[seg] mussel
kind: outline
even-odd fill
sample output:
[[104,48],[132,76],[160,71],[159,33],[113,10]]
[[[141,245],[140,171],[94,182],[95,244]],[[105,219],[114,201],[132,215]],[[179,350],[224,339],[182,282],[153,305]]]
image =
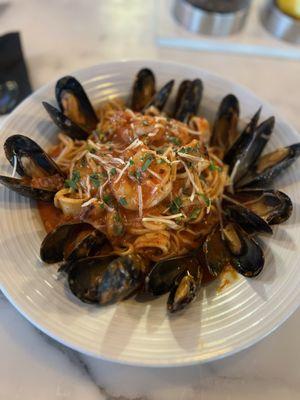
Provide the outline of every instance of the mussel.
[[73,122],[87,132],[91,133],[96,128],[99,121],[86,93],[82,86],[77,79],[71,76],[65,76],[57,81],[56,85],[55,90],[56,99],[59,105],[61,112]]
[[229,195],[233,200],[240,203],[245,207],[246,207],[266,221],[269,225],[278,224],[285,222],[290,216],[292,212],[293,207],[291,199],[284,193],[280,191],[269,189],[244,189],[242,190],[235,191],[234,195]]
[[67,135],[73,139],[76,140],[86,140],[90,134],[87,132],[78,125],[73,122],[60,111],[56,108],[50,104],[44,101],[42,103],[47,112],[52,120],[56,126],[60,129]]
[[214,123],[212,135],[210,143],[211,146],[218,146],[226,153],[229,148],[230,148],[237,138],[239,134],[238,129],[239,114],[240,112],[238,99],[232,94],[228,94],[222,101],[219,107],[216,118]]
[[183,89],[179,87],[179,91],[182,92],[180,100],[178,100],[178,106],[175,112],[173,117],[178,120],[182,122],[188,122],[190,117],[197,114],[198,109],[201,102],[203,91],[203,84],[200,79],[196,79],[189,84],[187,83]]
[[64,180],[64,174],[56,164],[43,150],[40,146],[28,137],[21,135],[13,135],[8,138],[4,145],[5,154],[8,160],[21,177],[21,179],[4,176],[0,176],[0,182],[12,190],[26,197],[44,201],[52,201],[56,192],[63,186]]
[[255,187],[259,188],[264,187],[272,182],[276,178],[284,171],[296,161],[300,154],[300,143],[297,143],[290,146],[280,148],[272,152],[262,156],[252,168],[248,172],[242,179],[237,182],[236,187],[238,188],[251,187]]
[[97,251],[105,241],[105,236],[100,232],[87,223],[77,222],[68,222],[70,223],[65,223],[58,226],[45,237],[41,245],[40,252],[40,256],[43,261],[47,263],[54,263],[62,261],[69,262],[88,257],[95,254]]
[[153,97],[150,101],[145,107],[143,111],[147,111],[152,106],[156,108],[157,110],[162,111],[172,91],[174,84],[175,80],[171,80],[165,84],[159,91],[155,93]]
[[264,264],[264,256],[261,248],[253,236],[250,237],[247,233],[236,224],[228,222],[226,222],[223,228],[218,225],[207,238],[203,246],[206,262],[206,266],[212,275],[217,276],[222,272],[226,265],[230,265],[236,269],[241,274],[247,277],[255,277],[262,271]]
[[131,106],[132,110],[137,111],[142,111],[152,100],[155,93],[155,77],[153,73],[150,69],[144,68],[139,71],[134,82],[133,87],[132,93]]
[[85,302],[97,303],[102,305],[114,303],[130,296],[142,285],[144,278],[145,267],[142,259],[138,256],[128,256],[119,257],[111,260],[111,258],[95,257],[87,258],[76,261],[70,265],[70,272],[68,276],[68,280],[69,286],[74,295]]

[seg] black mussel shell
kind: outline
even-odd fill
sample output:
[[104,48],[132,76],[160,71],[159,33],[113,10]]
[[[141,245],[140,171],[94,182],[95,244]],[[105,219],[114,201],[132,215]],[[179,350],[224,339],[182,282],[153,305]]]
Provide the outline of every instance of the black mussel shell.
[[233,204],[227,204],[226,202],[225,208],[225,212],[229,220],[241,226],[246,232],[251,234],[254,233],[265,233],[272,234],[272,230],[268,223],[262,218],[258,215],[249,209],[241,205]]
[[63,173],[57,165],[44,151],[40,146],[31,139],[22,135],[13,135],[7,138],[4,144],[4,148],[6,156],[11,165],[14,166],[15,158],[17,162],[16,169],[20,176],[34,177],[41,176],[48,176],[58,174],[64,177]]
[[215,276],[219,275],[223,270],[226,265],[231,265],[241,274],[248,277],[253,277],[258,275],[261,271],[264,265],[264,256],[261,248],[253,237],[251,237],[235,223],[229,223],[225,221],[224,227],[221,231],[220,225],[216,227],[206,240],[203,247],[207,267],[211,274]]
[[147,104],[144,111],[146,111],[149,107],[153,106],[159,110],[160,111],[162,111],[172,91],[174,84],[175,80],[170,80],[172,81],[167,82],[154,96],[150,102],[151,103]]
[[229,173],[233,175],[232,178],[234,182],[238,180],[244,173],[246,167],[244,166],[248,165],[249,151],[254,142],[255,136],[255,132],[260,115],[261,111],[261,107],[252,118],[245,128],[241,134],[229,149],[224,158],[224,162],[229,165]]
[[264,255],[262,249],[254,238],[249,236],[242,230],[236,225],[232,224],[227,224],[224,229],[224,235],[226,244],[232,255],[230,263],[236,270],[236,271],[245,276],[250,278],[255,277],[262,271],[264,264]]
[[53,201],[56,192],[49,190],[32,187],[30,184],[30,180],[20,179],[4,176],[0,176],[0,182],[5,186],[11,190],[21,195],[35,200],[39,200],[49,202]]
[[262,188],[269,184],[276,178],[284,171],[296,161],[300,154],[300,143],[297,143],[290,146],[280,148],[272,152],[262,156],[257,162],[250,170],[236,185],[237,188],[252,187],[258,187]]
[[192,82],[193,81],[187,80],[183,80],[185,81],[182,81],[178,88],[174,106],[173,116],[174,114],[175,116],[179,108],[182,98],[183,97],[186,90],[191,86]]
[[166,260],[163,260],[156,263],[147,276],[145,280],[146,290],[154,296],[158,296],[169,292],[174,282],[179,275],[189,269],[200,269],[200,263],[199,258],[195,256],[188,255],[186,256],[181,256]]
[[121,256],[109,262],[100,257],[87,258],[74,262],[69,273],[69,284],[72,292],[83,301],[88,302],[95,302],[102,305],[116,302],[128,297],[140,287],[144,279],[144,266],[142,260],[136,256]]
[[231,196],[234,200],[239,202],[256,214],[265,220],[269,225],[278,224],[282,223],[289,219],[293,209],[293,205],[291,199],[284,193],[280,191],[269,189],[246,189],[237,191]]
[[225,153],[235,141],[239,135],[238,128],[239,117],[240,111],[239,102],[237,98],[232,94],[228,94],[222,101],[219,107],[213,129],[210,146],[217,146],[223,149]]
[[194,115],[197,115],[198,109],[201,102],[203,91],[203,82],[199,79],[195,79],[191,84],[187,86],[183,93],[178,107],[174,115],[174,118],[182,122],[188,122],[189,118]]
[[220,226],[217,226],[207,237],[203,245],[203,250],[206,266],[210,274],[215,277],[219,275],[223,270],[225,266],[229,264],[232,256],[223,239]]
[[80,259],[66,265],[68,276],[68,282],[70,289],[74,295],[84,302],[89,303],[99,303],[98,283],[102,275],[113,259],[112,257],[98,257],[91,257]]
[[139,71],[134,82],[133,86],[131,104],[131,108],[135,111],[142,111],[151,101],[155,93],[155,77],[153,73],[150,69],[144,68]]
[[174,313],[183,309],[195,299],[199,290],[203,274],[201,267],[195,263],[192,267],[181,273],[175,280],[171,288],[169,296],[167,302],[167,308],[170,313]]
[[55,263],[61,261],[71,261],[90,256],[95,248],[101,246],[105,239],[104,235],[96,230],[90,224],[79,222],[71,222],[69,223],[61,224],[45,237],[41,245],[40,252],[40,256],[43,261],[47,263]]
[[77,125],[73,122],[60,111],[56,108],[46,102],[41,102],[52,120],[56,126],[60,129],[67,135],[71,138],[75,140],[85,140],[88,138],[89,134],[79,126]]
[[[87,95],[81,84],[78,81],[78,80],[71,76],[65,76],[57,81],[56,85],[55,90],[56,99],[63,114],[67,117],[73,122],[77,125],[81,126],[83,129],[91,132],[96,128],[99,121]],[[76,106],[76,111],[72,113],[72,107]]]

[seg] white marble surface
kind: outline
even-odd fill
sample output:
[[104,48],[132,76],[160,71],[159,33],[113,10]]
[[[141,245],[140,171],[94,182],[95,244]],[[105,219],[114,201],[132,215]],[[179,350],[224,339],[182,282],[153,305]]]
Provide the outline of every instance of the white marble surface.
[[[100,400],[153,399],[157,400],[174,399],[232,400],[249,399],[295,400],[300,398],[300,347],[299,342],[300,312],[295,313],[282,327],[254,347],[232,357],[205,365],[172,369],[154,369],[127,367],[93,359],[70,350],[56,343],[35,329],[1,295],[0,300],[0,399],[11,400],[24,399],[69,399]],[[162,49],[156,47],[154,42],[156,30],[155,3],[162,0],[50,0],[18,0],[0,1],[0,34],[14,30],[21,31],[33,88],[37,88],[48,81],[70,71],[107,60],[126,58],[150,58],[169,59],[196,65],[213,71],[245,85],[270,102],[300,131],[299,109],[300,67],[298,62]]]

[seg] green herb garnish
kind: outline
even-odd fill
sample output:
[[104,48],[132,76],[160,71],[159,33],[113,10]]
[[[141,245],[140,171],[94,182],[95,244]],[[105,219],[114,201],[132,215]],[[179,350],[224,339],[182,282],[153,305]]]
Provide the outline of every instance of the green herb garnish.
[[189,216],[190,221],[191,220],[193,220],[197,219],[201,211],[201,209],[199,208],[195,208],[191,213]]
[[181,141],[178,137],[172,136],[168,137],[167,139],[169,142],[175,144],[173,145],[179,146],[181,145]]
[[72,178],[70,179],[65,180],[65,186],[72,189],[72,190],[76,190],[78,184],[80,180],[80,172],[78,171],[73,171],[72,176]]
[[90,175],[90,180],[92,184],[95,188],[99,188],[99,187],[101,183],[101,178],[99,174],[95,173]]
[[126,206],[128,204],[126,198],[125,197],[121,197],[119,201],[119,202],[122,206]]
[[124,227],[122,221],[122,219],[119,213],[116,213],[114,216],[113,221],[114,219],[113,229],[114,235],[117,236],[122,236],[124,233]]
[[169,209],[172,214],[175,214],[179,212],[182,205],[182,201],[180,197],[175,197],[177,198],[174,198],[171,204]]
[[198,193],[201,197],[205,203],[208,208],[211,204],[211,200],[203,193]]
[[112,175],[116,175],[117,171],[116,168],[112,167],[114,168],[111,168],[110,173]]
[[222,167],[219,166],[215,164],[213,160],[212,159],[210,166],[209,165],[209,170],[214,171],[222,172],[220,171],[222,171]]
[[111,207],[112,205],[113,207],[113,197],[111,195],[107,194],[106,194],[104,195],[103,196],[103,200],[105,203],[106,204]]
[[153,160],[153,156],[151,154],[147,154],[147,157],[146,155],[145,160],[141,168],[142,172],[145,172],[148,168],[152,162]]

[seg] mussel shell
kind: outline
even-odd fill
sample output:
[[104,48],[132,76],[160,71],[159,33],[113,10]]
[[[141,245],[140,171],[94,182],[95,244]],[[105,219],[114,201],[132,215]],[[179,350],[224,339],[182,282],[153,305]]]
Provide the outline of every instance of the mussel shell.
[[78,260],[72,263],[67,263],[68,282],[70,289],[74,295],[84,302],[89,303],[98,303],[99,296],[98,291],[98,283],[101,277],[106,269],[113,259],[112,257],[98,257],[91,257]]
[[290,146],[280,148],[271,153],[269,153],[261,157],[255,165],[236,185],[237,188],[252,187],[257,187],[264,188],[269,184],[282,173],[290,166],[296,161],[300,154],[300,143],[297,143]]
[[154,96],[150,102],[146,106],[144,111],[146,111],[149,107],[153,106],[159,110],[160,111],[162,111],[172,91],[174,84],[175,80],[170,80],[172,81],[167,82]]
[[234,192],[236,193],[231,196],[235,201],[238,201],[265,220],[269,225],[278,224],[282,223],[289,219],[293,209],[293,205],[291,199],[284,193],[280,191],[269,189],[245,189]]
[[220,226],[217,226],[207,237],[203,245],[203,250],[206,266],[210,274],[215,277],[219,275],[223,270],[225,266],[229,264],[231,259],[232,255],[226,245],[222,237],[221,230]]
[[230,242],[228,233],[226,236],[226,230],[224,231],[225,235],[225,239],[227,246],[231,251],[232,255],[230,263],[236,270],[238,272],[244,276],[251,278],[257,276],[262,270],[264,266],[264,255],[262,249],[254,238],[249,236],[236,225],[230,224],[232,225],[227,225],[227,230],[229,227],[234,230],[234,242]]
[[187,86],[181,97],[181,100],[177,109],[174,115],[174,118],[182,122],[188,122],[189,118],[194,115],[197,115],[198,109],[202,98],[203,90],[203,82],[199,79],[195,79],[191,84]]
[[261,107],[252,118],[245,128],[241,134],[229,149],[224,158],[224,162],[229,165],[229,171],[230,175],[234,170],[234,181],[237,181],[244,173],[245,167],[248,163],[249,154],[249,150],[253,144],[255,136],[255,132],[260,115],[261,111]]
[[226,152],[229,148],[235,141],[239,135],[238,130],[238,124],[240,111],[239,102],[237,98],[232,94],[228,94],[230,95],[225,96],[220,105],[217,114],[213,129],[211,140],[211,146],[217,146],[221,148]]
[[198,257],[190,255],[185,256],[175,257],[174,258],[157,262],[151,270],[145,279],[146,289],[148,292],[155,296],[158,296],[169,292],[174,282],[179,275],[189,269],[200,269],[200,261]]
[[38,144],[31,139],[23,135],[13,135],[6,139],[4,145],[5,155],[12,166],[14,166],[15,160],[15,156],[17,161],[16,170],[20,176],[34,177],[43,175],[43,176],[59,174],[64,177],[63,173],[57,165],[44,151]]
[[98,299],[98,303],[103,304],[114,303],[128,297],[140,287],[144,281],[144,269],[145,267],[140,257],[132,255],[122,256],[115,259],[110,263],[99,280],[97,285]]
[[68,261],[76,260],[80,258],[88,257],[95,246],[101,246],[105,239],[103,234],[97,231],[89,224],[81,222],[69,222],[58,226],[45,237],[41,245],[40,252],[41,260],[47,263],[55,263],[63,260]]
[[225,211],[227,216],[229,220],[241,226],[246,232],[251,234],[254,233],[265,233],[272,234],[272,229],[266,221],[258,215],[247,208],[241,205],[233,204],[227,204],[226,202]]
[[20,179],[4,176],[0,176],[0,182],[5,186],[11,190],[21,195],[35,200],[39,200],[49,202],[53,201],[56,192],[44,189],[35,188],[30,185],[30,181],[26,182],[22,179]]
[[167,310],[172,313],[179,311],[183,309],[195,299],[200,286],[203,274],[202,269],[198,266],[194,265],[194,267],[183,272],[176,278],[173,284],[168,297],[167,304]]
[[77,125],[73,122],[60,111],[48,103],[46,102],[41,102],[52,120],[56,126],[60,129],[68,136],[75,140],[85,140],[88,138],[89,134],[79,126]]
[[186,90],[191,86],[192,82],[193,81],[187,80],[183,80],[180,84],[178,88],[176,97],[174,107],[173,115],[176,115],[177,112],[181,102],[183,96]]
[[250,236],[236,224],[224,221],[225,223],[223,230],[223,238],[222,236],[220,226],[216,227],[206,240],[203,246],[203,250],[205,255],[207,267],[212,275],[216,276],[220,274],[226,265],[231,265],[241,274],[248,277],[253,277],[258,275],[262,271],[264,264],[264,256],[261,248],[254,238]]
[[155,77],[153,73],[150,69],[144,68],[139,71],[134,82],[132,92],[131,106],[132,110],[137,111],[141,111],[149,104],[153,97],[155,93]]
[[[76,98],[79,108],[79,112],[84,116],[85,122],[83,129],[91,131],[96,129],[98,122],[99,122],[95,112],[85,91],[82,86],[78,81],[78,80],[71,76],[65,76],[57,81],[56,85],[55,90],[56,99],[63,114],[66,114],[64,108],[63,99],[66,94],[71,94]],[[82,125],[74,119],[71,120],[77,125]]]

